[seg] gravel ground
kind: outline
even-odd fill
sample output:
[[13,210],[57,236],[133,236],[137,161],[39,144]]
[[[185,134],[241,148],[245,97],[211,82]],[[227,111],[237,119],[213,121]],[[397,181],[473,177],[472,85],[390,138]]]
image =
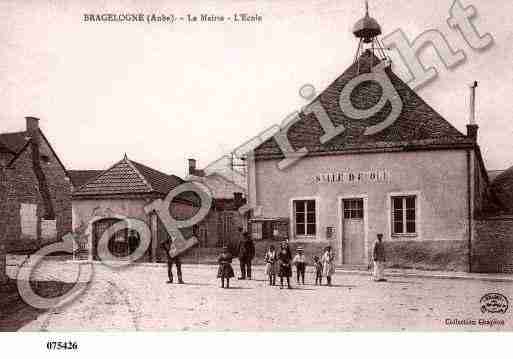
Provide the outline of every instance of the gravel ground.
[[[99,264],[95,264],[93,278],[87,290],[71,304],[41,315],[22,329],[27,331],[170,330],[191,331],[214,330],[218,331],[301,330],[513,330],[512,308],[504,314],[483,314],[480,310],[480,298],[488,292],[498,292],[513,300],[513,283],[457,279],[438,279],[414,277],[391,277],[387,282],[377,283],[362,275],[338,273],[334,276],[332,287],[321,287],[312,285],[313,273],[307,273],[307,285],[299,286],[293,281],[293,290],[269,287],[265,279],[262,266],[255,269],[254,280],[232,280],[231,289],[222,289],[216,276],[216,266],[194,265],[183,266],[185,284],[166,284],[167,276],[165,266],[139,265],[116,271]],[[42,268],[37,275],[47,275],[54,279],[57,271],[68,277],[70,271],[58,267],[68,264],[53,263],[47,269]],[[467,320],[466,325],[446,325],[446,319]],[[479,324],[480,319],[496,321],[495,325]],[[476,320],[475,325],[468,324],[468,320]]]

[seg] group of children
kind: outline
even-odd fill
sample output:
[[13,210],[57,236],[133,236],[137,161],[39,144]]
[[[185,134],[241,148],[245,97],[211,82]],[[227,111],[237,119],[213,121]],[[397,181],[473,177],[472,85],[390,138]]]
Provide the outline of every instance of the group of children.
[[[283,278],[286,278],[288,288],[291,288],[289,279],[292,275],[292,266],[296,267],[296,278],[297,284],[305,284],[305,274],[308,263],[306,256],[304,255],[302,247],[298,247],[296,255],[292,258],[288,243],[283,242],[277,255],[275,248],[272,244],[268,250],[265,257],[266,267],[265,272],[269,279],[269,285],[274,286],[277,274],[280,278],[280,288],[283,288]],[[331,278],[335,271],[334,256],[331,246],[327,246],[320,258],[316,256],[313,257],[313,264],[315,271],[315,285],[322,285],[322,278],[326,277],[328,286],[331,286]]]
[[[284,284],[283,279],[286,278],[287,286],[291,290],[290,279],[292,275],[292,266],[296,267],[296,276],[298,284],[305,284],[305,274],[308,263],[302,247],[298,247],[296,255],[292,258],[291,252],[287,242],[283,242],[277,252],[273,244],[270,246],[264,258],[266,264],[265,273],[269,280],[269,286],[276,286],[276,276],[280,277],[280,289]],[[334,255],[330,246],[327,246],[320,258],[317,255],[313,257],[313,265],[315,269],[315,285],[322,285],[322,278],[326,276],[327,285],[331,287],[331,278],[335,271]],[[217,277],[221,279],[221,286],[224,288],[229,288],[229,280],[234,277],[234,272],[231,265],[232,257],[229,251],[228,247],[224,247],[222,253],[218,259],[219,266],[218,270]]]

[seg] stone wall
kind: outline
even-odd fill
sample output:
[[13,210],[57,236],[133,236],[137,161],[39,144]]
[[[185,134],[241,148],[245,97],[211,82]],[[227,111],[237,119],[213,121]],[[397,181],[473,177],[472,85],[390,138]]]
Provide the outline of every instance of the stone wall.
[[56,236],[52,239],[46,238],[47,241],[59,241],[66,234],[72,231],[72,210],[71,197],[72,185],[70,180],[47,142],[42,139],[40,147],[40,154],[42,157],[46,156],[50,161],[41,160],[40,165],[45,177],[50,198],[52,202],[52,206],[55,213],[55,220]]
[[[6,215],[7,223],[5,227],[6,239],[6,250],[11,253],[32,252],[39,249],[42,245],[58,241],[67,233],[71,232],[71,185],[64,170],[45,139],[41,139],[39,146],[34,143],[26,147],[6,172],[8,181],[12,187],[13,200],[9,202]],[[34,229],[29,231],[23,231],[22,224],[34,223]],[[41,223],[44,219],[56,222],[45,222],[44,229],[45,239],[42,243],[42,231]],[[40,175],[36,175],[34,161],[39,161],[38,171]],[[45,195],[42,195],[41,181],[45,182]],[[34,152],[31,146],[38,146],[39,150]]]
[[415,241],[385,241],[386,262],[386,266],[392,268],[451,271],[460,271],[467,272],[469,268],[468,261],[468,249],[469,245],[468,241],[460,240],[437,240]]
[[[468,271],[468,242],[462,241],[424,241],[422,244],[414,241],[399,241],[397,242],[385,242],[387,262],[387,267],[394,268],[429,270],[464,271]],[[217,262],[217,257],[221,253],[221,249],[217,248],[194,248],[186,253],[182,258],[182,262],[192,264],[213,264]],[[330,245],[336,249],[336,241],[323,241],[321,242],[290,242],[291,252],[295,255],[298,247],[301,246],[307,258],[308,263],[312,263],[313,256],[321,256],[326,246]],[[253,264],[264,264],[264,257],[268,247],[272,244],[278,249],[280,245],[279,241],[264,240],[255,242],[256,253]],[[237,254],[237,243],[232,243],[232,253],[236,258]],[[356,269],[364,269],[365,265],[360,266],[352,266]]]
[[505,272],[513,273],[513,215],[503,215],[503,216],[484,218],[474,221],[475,239],[472,245],[472,272],[492,273]]
[[[7,213],[8,220],[7,221],[6,231],[7,235],[6,244],[8,252],[18,252],[35,251],[39,247],[38,238],[38,233],[39,229],[37,225],[38,219],[43,217],[43,199],[38,190],[37,179],[33,171],[31,150],[28,146],[22,152],[11,167],[7,171],[8,180],[12,186],[15,200],[9,203],[9,209]],[[29,225],[30,222],[35,222],[37,230],[33,231]],[[36,209],[32,216],[32,209]]]

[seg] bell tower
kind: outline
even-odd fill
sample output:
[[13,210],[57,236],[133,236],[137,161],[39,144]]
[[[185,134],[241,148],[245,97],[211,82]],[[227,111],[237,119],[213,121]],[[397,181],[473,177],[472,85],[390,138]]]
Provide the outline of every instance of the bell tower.
[[382,34],[381,27],[377,21],[369,15],[369,6],[367,0],[365,2],[365,16],[356,22],[353,28],[353,33],[355,37],[359,39],[359,41],[354,62],[358,62],[357,73],[359,74],[360,69],[359,64],[359,58],[366,52],[370,52],[371,56],[375,56],[382,60],[389,60],[385,53],[385,49],[378,36]]

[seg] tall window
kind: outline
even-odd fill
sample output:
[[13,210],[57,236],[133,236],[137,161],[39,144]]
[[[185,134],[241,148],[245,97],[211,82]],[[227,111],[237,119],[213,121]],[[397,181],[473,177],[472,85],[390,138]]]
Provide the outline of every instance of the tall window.
[[315,200],[295,200],[293,203],[294,207],[295,229],[295,234],[298,236],[316,236],[316,211]]
[[417,228],[416,220],[417,216],[416,211],[416,196],[393,196],[392,199],[392,224],[393,234],[416,234]]

